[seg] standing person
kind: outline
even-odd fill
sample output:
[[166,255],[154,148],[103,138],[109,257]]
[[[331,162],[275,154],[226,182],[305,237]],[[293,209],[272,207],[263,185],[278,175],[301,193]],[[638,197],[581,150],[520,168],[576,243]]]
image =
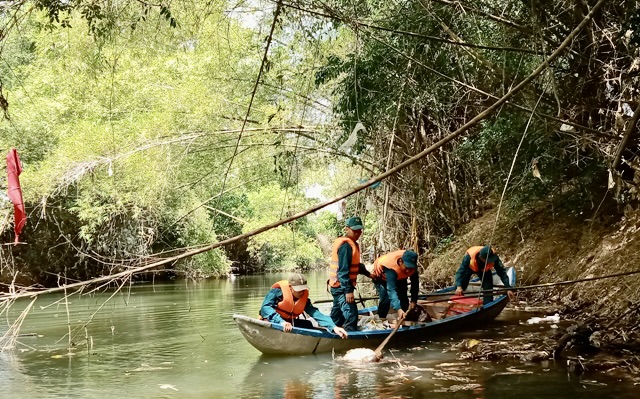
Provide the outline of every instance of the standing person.
[[[417,303],[419,291],[419,274],[417,268],[417,263],[418,257],[417,253],[411,250],[398,250],[381,256],[374,261],[374,269],[371,275],[379,296],[378,314],[380,318],[387,317],[391,306],[394,310],[393,313],[397,312],[397,318],[403,317],[408,310],[414,308]],[[410,303],[407,293],[409,279],[411,283],[411,301]]]
[[263,301],[260,311],[260,316],[267,321],[274,323],[283,324],[283,328],[284,332],[290,332],[294,326],[304,328],[313,328],[313,324],[308,320],[297,318],[304,312],[317,321],[319,325],[328,329],[343,338],[347,338],[347,333],[342,327],[337,327],[330,317],[323,314],[313,305],[309,299],[309,289],[306,278],[301,274],[297,273],[291,275],[288,280],[282,280],[275,283]]
[[[467,288],[472,274],[476,274],[482,281],[482,290],[493,290],[493,279],[491,270],[495,269],[505,288],[510,288],[509,280],[504,265],[498,256],[490,246],[473,246],[468,249],[455,275],[456,288],[455,295],[463,295],[463,291]],[[483,294],[483,304],[487,304],[493,301],[493,297],[491,293]],[[507,293],[510,300],[515,298],[514,292],[508,289]]]
[[370,275],[361,262],[359,245],[357,241],[362,233],[363,225],[360,217],[354,216],[345,221],[345,235],[334,240],[331,262],[329,266],[329,279],[328,283],[333,300],[330,316],[335,323],[348,331],[357,331],[358,316],[354,293],[358,274]]

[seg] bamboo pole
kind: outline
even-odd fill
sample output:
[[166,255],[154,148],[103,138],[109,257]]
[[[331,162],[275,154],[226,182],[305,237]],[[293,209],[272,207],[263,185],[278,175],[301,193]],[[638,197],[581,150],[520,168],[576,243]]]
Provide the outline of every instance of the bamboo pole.
[[[503,294],[507,291],[526,291],[541,288],[546,288],[580,283],[612,278],[629,276],[630,275],[640,274],[640,270],[634,270],[636,271],[625,272],[608,275],[569,280],[551,283],[544,283],[524,286],[505,288],[507,287],[495,288],[491,290],[482,290],[471,292],[474,294]],[[449,292],[439,292],[423,294],[419,294],[419,298],[437,297],[441,296],[446,298],[438,300],[427,301],[426,303],[435,303],[444,301],[448,301],[453,294],[453,291]],[[334,299],[322,299],[312,302],[315,304],[332,302]],[[378,299],[380,297],[366,297],[364,298],[360,298],[362,301]]]

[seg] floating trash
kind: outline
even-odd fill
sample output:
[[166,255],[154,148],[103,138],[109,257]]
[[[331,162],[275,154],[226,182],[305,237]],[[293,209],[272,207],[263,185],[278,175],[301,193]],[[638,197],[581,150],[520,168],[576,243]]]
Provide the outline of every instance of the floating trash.
[[436,367],[447,368],[461,368],[465,366],[467,366],[470,364],[467,362],[458,362],[454,363],[441,363],[436,365]]
[[374,350],[363,348],[356,348],[348,351],[341,359],[348,362],[357,363],[368,363],[380,361]]
[[433,392],[452,392],[465,391],[469,391],[477,389],[482,387],[482,385],[473,383],[469,384],[459,385],[454,385],[447,388],[443,388],[434,390]]
[[463,375],[463,371],[459,370],[456,372],[449,372],[442,370],[435,370],[432,375],[433,380],[444,380],[451,381],[469,383],[473,381],[471,379]]
[[503,372],[494,373],[493,376],[508,375],[516,375],[529,374],[533,374],[533,371],[522,370],[513,367],[509,367]]
[[533,317],[529,319],[526,323],[529,324],[536,324],[548,322],[551,323],[557,323],[560,321],[560,317],[558,313],[556,313],[556,314],[552,316],[540,317]]
[[361,316],[358,321],[358,329],[361,331],[372,331],[389,329],[389,326],[387,322],[386,324],[386,320],[381,319],[376,313],[375,315]]

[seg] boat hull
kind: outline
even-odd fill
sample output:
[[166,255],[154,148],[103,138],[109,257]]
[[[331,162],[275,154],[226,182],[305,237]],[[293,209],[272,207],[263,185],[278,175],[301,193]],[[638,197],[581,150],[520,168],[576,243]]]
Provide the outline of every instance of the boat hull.
[[[321,330],[296,328],[290,333],[285,333],[278,324],[274,324],[240,315],[234,315],[233,317],[246,340],[260,352],[270,355],[302,355],[335,351],[342,352],[355,348],[376,348],[387,336],[392,330],[381,330],[350,332],[348,339],[340,339],[337,335]],[[482,309],[450,318],[435,321],[419,326],[403,326],[390,341],[389,346],[393,346],[400,342],[404,345],[421,341],[430,337],[458,331],[473,329],[482,323],[493,320],[504,308],[509,300],[502,300],[489,308]]]
[[[347,339],[343,339],[325,329],[307,329],[295,327],[288,333],[284,333],[282,325],[235,314],[233,317],[246,340],[259,351],[267,355],[304,355],[328,352],[344,352],[356,348],[375,348],[391,333],[392,329],[350,332]],[[496,318],[509,302],[507,295],[501,295],[490,303],[472,311],[455,316],[429,322],[425,324],[401,327],[389,342],[388,346],[408,345],[436,336],[455,332],[475,329],[481,325]],[[515,272],[510,268],[510,278],[512,285],[515,281]],[[440,293],[453,291],[453,286],[438,292]]]

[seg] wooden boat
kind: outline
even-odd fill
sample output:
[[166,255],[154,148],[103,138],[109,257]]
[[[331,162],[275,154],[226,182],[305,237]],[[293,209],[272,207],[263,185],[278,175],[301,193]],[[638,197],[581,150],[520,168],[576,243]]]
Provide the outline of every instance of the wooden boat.
[[[282,325],[240,315],[232,315],[247,341],[262,353],[270,355],[303,355],[335,351],[342,352],[355,348],[375,348],[391,333],[392,329],[373,330],[350,332],[347,339],[342,339],[337,335],[322,328],[308,329],[296,327],[289,333],[284,333]],[[493,301],[482,307],[480,299],[478,305],[468,304],[468,300],[457,303],[450,300],[456,287],[450,287],[422,296],[418,303],[423,305],[432,317],[432,321],[401,327],[390,341],[389,346],[419,342],[435,335],[473,329],[482,323],[495,319],[509,302],[507,295],[496,296]],[[469,286],[466,293],[478,292],[479,284],[476,278]],[[515,283],[516,277],[514,268],[509,268],[507,271],[512,287]],[[368,314],[376,311],[377,307],[361,309],[360,314]],[[494,270],[494,285],[497,289],[502,285]],[[477,298],[477,295],[467,294],[465,298]],[[438,302],[432,303],[436,297]]]

